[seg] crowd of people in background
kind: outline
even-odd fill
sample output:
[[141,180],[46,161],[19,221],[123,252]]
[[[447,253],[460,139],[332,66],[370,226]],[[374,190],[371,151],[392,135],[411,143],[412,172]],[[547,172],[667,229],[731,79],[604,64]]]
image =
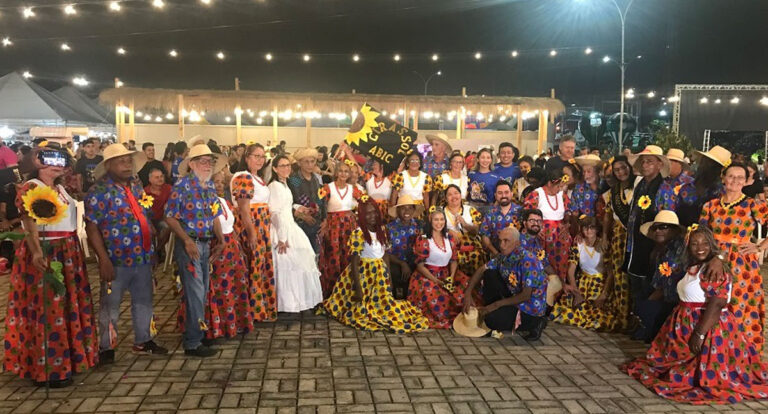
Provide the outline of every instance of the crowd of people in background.
[[[18,166],[20,180],[4,187],[0,201],[1,229],[27,232],[17,251],[11,241],[0,246],[11,281],[5,336],[5,369],[43,385],[67,386],[74,374],[115,360],[119,311],[126,290],[130,293],[134,353],[162,355],[169,351],[158,342],[153,302],[157,264],[172,258],[180,306],[177,320],[186,356],[214,357],[217,342],[253,331],[255,322],[275,322],[282,312],[323,313],[355,329],[404,333],[453,328],[458,335],[502,337],[512,331],[535,345],[549,321],[591,330],[622,333],[651,345],[646,355],[623,365],[623,370],[665,398],[692,403],[729,403],[768,396],[768,367],[762,360],[765,304],[759,263],[768,243],[757,231],[768,222],[765,188],[757,164],[720,146],[687,154],[673,147],[665,151],[654,145],[613,156],[583,147],[578,156],[575,138],[562,135],[556,150],[530,157],[508,142],[470,152],[455,151],[445,134],[428,134],[429,152],[412,151],[396,170],[345,145],[287,150],[285,142],[225,147],[199,137],[169,144],[158,160],[154,143],[105,144],[94,138],[80,142],[77,150],[50,142],[0,147],[0,167]],[[53,225],[35,223],[28,199],[49,188],[66,208],[66,218]],[[83,201],[86,238],[97,259],[101,283],[97,316],[77,227],[76,202]],[[64,292],[42,291],[50,257],[62,262]]]

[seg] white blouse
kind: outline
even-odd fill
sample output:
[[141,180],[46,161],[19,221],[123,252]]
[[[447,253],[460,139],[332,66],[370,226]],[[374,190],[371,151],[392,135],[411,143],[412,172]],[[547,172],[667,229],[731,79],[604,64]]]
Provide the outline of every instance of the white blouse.
[[222,209],[221,213],[223,213],[217,217],[220,223],[223,234],[230,234],[234,231],[234,227],[235,217],[233,211],[229,208],[228,204],[224,198],[218,197]]
[[590,247],[583,243],[579,243],[577,246],[579,253],[579,266],[584,273],[593,275],[601,272],[599,270],[601,263],[602,255],[595,247]]
[[329,191],[327,209],[328,212],[337,212],[350,211],[357,207],[357,201],[354,197],[354,187],[350,184],[346,184],[346,190],[339,191],[339,190],[334,181],[328,185]]
[[428,239],[429,247],[429,255],[425,261],[425,264],[432,266],[443,267],[448,266],[451,260],[452,256],[452,248],[450,242],[447,238],[444,238],[445,250],[444,251],[438,247],[432,238]]
[[411,177],[407,170],[401,173],[403,181],[403,185],[398,195],[409,195],[414,200],[423,200],[424,187],[426,183],[427,174],[421,171],[420,170],[418,178]]
[[[700,278],[703,268],[703,266],[694,274],[687,270],[683,278],[677,283],[677,291],[681,302],[685,302],[702,303],[706,301],[706,295],[700,284]],[[729,286],[727,301],[729,302],[731,297],[731,286]]]
[[468,182],[468,178],[466,174],[462,174],[460,178],[456,179],[452,178],[449,172],[445,172],[439,177],[442,181],[444,188],[452,184],[458,186],[460,190],[462,199],[466,200],[467,196]]
[[554,196],[547,195],[543,188],[541,186],[535,190],[538,194],[539,197],[538,208],[542,211],[542,220],[559,221],[563,220],[565,213],[565,209],[563,201],[563,192],[561,191]]
[[[38,231],[53,232],[73,232],[77,231],[77,223],[78,219],[77,210],[77,201],[68,194],[62,185],[56,185],[53,189],[58,192],[60,202],[66,205],[66,215],[62,220],[55,224],[43,225],[38,226]],[[41,187],[48,187],[45,183],[38,179],[31,179],[27,182],[31,182]],[[49,240],[58,239],[63,237],[58,236],[56,237],[44,237],[41,239]]]
[[[268,187],[265,181],[250,173],[246,171],[242,171],[234,174],[230,182],[230,192],[235,193],[232,190],[233,186],[232,185],[236,177],[238,177],[246,174],[250,176],[254,186],[254,196],[250,199],[250,204],[265,204],[269,202],[269,197],[270,195]],[[233,204],[237,204],[237,200],[233,197]]]
[[[445,209],[446,221],[446,225],[449,231],[456,231],[460,232],[462,229],[458,222],[458,217],[454,216],[454,213],[447,209]],[[471,224],[473,223],[471,212],[471,207],[467,206],[464,206],[459,216],[463,218],[464,222]]]
[[388,177],[383,177],[381,183],[380,181],[377,188],[375,176],[373,176],[366,181],[365,186],[366,193],[374,200],[388,200],[390,197],[392,189],[392,183]]
[[363,248],[359,256],[364,259],[382,259],[385,253],[385,248],[377,239],[376,232],[369,232],[371,239],[371,243],[363,242]]

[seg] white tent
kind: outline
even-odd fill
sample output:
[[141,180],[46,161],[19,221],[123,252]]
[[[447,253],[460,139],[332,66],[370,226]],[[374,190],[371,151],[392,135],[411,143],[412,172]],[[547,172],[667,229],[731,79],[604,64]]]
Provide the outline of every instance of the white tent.
[[95,113],[91,110],[86,113],[73,107],[64,100],[17,73],[13,72],[0,78],[0,124],[15,130],[28,129],[35,126],[51,126],[98,125],[102,126],[108,123],[105,118]]
[[68,85],[54,91],[53,94],[63,100],[77,111],[101,120],[105,124],[111,123],[110,119],[114,120],[114,112],[109,109],[102,106],[94,99],[91,99],[76,88]]

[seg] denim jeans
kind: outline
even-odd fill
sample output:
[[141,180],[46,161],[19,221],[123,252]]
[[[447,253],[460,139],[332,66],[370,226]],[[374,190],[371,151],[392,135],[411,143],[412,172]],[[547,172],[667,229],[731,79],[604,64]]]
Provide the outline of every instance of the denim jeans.
[[200,345],[205,333],[201,330],[199,321],[205,321],[205,312],[206,300],[210,282],[209,263],[210,247],[208,242],[194,241],[200,256],[198,260],[192,261],[184,248],[184,242],[177,242],[174,249],[175,259],[179,268],[185,304],[185,323],[183,337],[183,349],[188,350],[196,349]]
[[99,345],[100,351],[110,350],[114,348],[110,338],[110,324],[113,330],[112,334],[116,337],[121,303],[126,290],[130,291],[131,305],[131,312],[135,344],[142,344],[152,339],[150,332],[150,324],[153,313],[153,290],[152,269],[150,264],[131,267],[114,267],[114,278],[111,284],[111,293],[107,295],[108,283],[101,283],[99,319],[100,336]]

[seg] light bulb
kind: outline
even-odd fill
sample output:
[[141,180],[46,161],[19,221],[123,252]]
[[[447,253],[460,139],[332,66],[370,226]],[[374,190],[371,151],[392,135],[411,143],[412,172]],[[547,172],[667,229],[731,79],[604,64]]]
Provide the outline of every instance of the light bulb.
[[24,71],[22,75],[25,79],[29,79],[35,77],[28,71]]
[[7,47],[13,45],[13,42],[9,39],[11,38],[6,37],[2,39],[2,45],[3,47]]
[[439,57],[438,54],[434,54],[431,56],[431,60],[434,61],[438,61]]
[[63,51],[70,51],[71,49],[71,48],[67,43],[63,43],[60,45],[60,49]]
[[481,52],[477,52],[474,54],[474,58],[477,60],[483,59],[482,58],[482,54]]
[[223,51],[219,51],[216,55],[216,58],[220,60],[224,60],[226,57]]
[[393,56],[393,60],[397,62],[401,60],[401,56],[398,54],[396,54]]
[[558,52],[554,49],[550,51],[549,54],[551,57],[555,57],[556,56]]
[[592,54],[593,50],[591,47],[587,47],[584,52],[587,56],[588,55]]
[[274,56],[270,53],[268,53],[265,55],[265,59],[268,61],[272,61],[273,57]]
[[302,58],[304,62],[309,62],[311,60],[311,56],[307,54],[304,54]]
[[34,11],[31,7],[26,7],[22,9],[22,16],[26,19],[28,19],[34,17],[36,15]]
[[84,76],[77,76],[72,79],[72,83],[77,86],[86,86],[90,83],[89,82]]
[[118,12],[121,11],[121,6],[119,1],[111,1],[109,5],[109,9],[114,12]]
[[174,49],[173,49],[169,52],[169,56],[174,58],[178,57],[178,52]]
[[153,0],[152,3],[153,7],[160,9],[164,8],[165,4],[163,0]]
[[515,58],[518,57],[519,54],[517,50],[513,50],[511,53],[511,57]]
[[127,53],[125,49],[123,47],[119,47],[117,50],[117,54],[121,55],[125,55]]
[[353,54],[352,60],[355,62],[359,62],[360,58],[361,57],[357,54],[355,54],[354,56]]
[[74,6],[74,5],[69,4],[71,5],[68,5],[64,6],[63,11],[65,15],[73,15],[77,14],[77,12]]

